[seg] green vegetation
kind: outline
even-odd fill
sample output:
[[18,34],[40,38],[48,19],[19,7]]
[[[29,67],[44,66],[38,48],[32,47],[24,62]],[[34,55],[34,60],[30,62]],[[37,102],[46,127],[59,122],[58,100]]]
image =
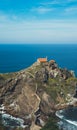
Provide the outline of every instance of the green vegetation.
[[52,116],[51,118],[50,116],[50,118],[46,124],[41,130],[59,130],[58,126],[57,125],[57,118]]
[[13,77],[13,78],[18,74],[14,73],[7,73],[3,74],[0,74],[0,80],[6,80]]
[[20,127],[19,128],[15,128],[12,130],[23,130],[25,129]]
[[[69,78],[66,80],[60,80],[59,78],[55,78],[53,79],[49,78],[47,83],[45,87],[44,88],[44,89],[51,97],[54,101],[55,103],[59,103],[60,102],[60,98],[61,98],[61,102],[66,102],[67,93],[68,94],[69,94],[73,95],[75,91],[75,85],[77,82],[77,78]],[[59,96],[59,101],[58,99]]]
[[27,69],[28,72],[34,75],[36,71],[39,71],[42,67],[41,63],[40,65],[36,65],[36,62],[35,65],[32,66]]

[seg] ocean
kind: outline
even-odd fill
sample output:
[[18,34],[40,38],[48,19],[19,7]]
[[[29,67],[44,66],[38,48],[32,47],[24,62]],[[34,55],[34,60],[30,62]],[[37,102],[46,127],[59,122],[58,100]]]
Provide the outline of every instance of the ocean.
[[46,57],[47,55],[48,59],[49,60],[54,59],[58,64],[60,67],[75,71],[76,77],[77,75],[77,45],[75,44],[0,44],[0,73],[2,73],[15,72],[28,67],[34,63],[35,61],[36,63],[37,58],[42,57]]
[[73,107],[71,108],[71,107],[64,110],[57,111],[56,114],[61,120],[58,122],[59,129],[62,130],[77,130],[77,107]]
[[[60,67],[69,69],[74,71],[76,76],[77,76],[77,45],[75,44],[0,44],[0,73],[4,73],[15,72],[26,68],[30,66],[35,62],[37,61],[37,58],[42,57],[46,57],[47,55],[48,60],[54,59]],[[63,130],[77,130],[77,123],[76,125],[77,119],[76,115],[77,113],[77,108],[74,109],[70,111],[69,110],[65,111],[60,111],[59,110],[58,115],[61,119],[61,120],[58,124],[61,130],[63,127]],[[7,116],[2,118],[2,116],[0,113],[0,130],[15,130],[14,127],[14,126],[18,126],[22,125],[20,123],[13,119],[7,119]],[[73,116],[71,117],[72,119],[68,118],[70,117],[70,112]],[[11,123],[14,124],[11,128]],[[5,125],[3,124],[4,122],[5,124]]]

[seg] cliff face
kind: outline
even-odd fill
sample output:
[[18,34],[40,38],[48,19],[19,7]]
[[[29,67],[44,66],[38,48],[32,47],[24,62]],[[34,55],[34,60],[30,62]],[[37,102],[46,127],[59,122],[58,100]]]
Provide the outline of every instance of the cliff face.
[[[7,112],[17,117],[20,117],[24,119],[25,120],[25,124],[27,124],[31,130],[33,129],[33,125],[44,126],[49,116],[57,110],[68,106],[69,102],[71,104],[73,101],[73,97],[75,93],[75,89],[77,81],[77,80],[74,76],[73,72],[66,69],[59,68],[56,62],[49,61],[49,62],[44,63],[40,64],[37,62],[35,63],[30,67],[26,69],[15,73],[5,74],[0,74],[0,103],[3,104],[4,104],[6,112]],[[37,129],[40,128],[39,126]]]

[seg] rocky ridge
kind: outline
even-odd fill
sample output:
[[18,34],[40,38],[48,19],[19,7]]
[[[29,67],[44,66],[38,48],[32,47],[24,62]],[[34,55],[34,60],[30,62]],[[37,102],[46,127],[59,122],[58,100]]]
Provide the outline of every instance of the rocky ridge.
[[19,117],[25,120],[25,125],[29,126],[24,130],[35,130],[36,128],[39,129],[44,126],[50,116],[58,110],[61,109],[65,108],[71,105],[77,105],[77,101],[75,97],[74,99],[74,95],[76,98],[76,89],[77,79],[74,74],[73,71],[70,71],[65,68],[65,69],[60,68],[56,62],[51,60],[51,61],[44,63],[40,63],[36,62],[30,67],[26,69],[22,70],[18,72],[5,74],[0,74],[0,104],[4,104],[4,108],[6,112],[16,117]]

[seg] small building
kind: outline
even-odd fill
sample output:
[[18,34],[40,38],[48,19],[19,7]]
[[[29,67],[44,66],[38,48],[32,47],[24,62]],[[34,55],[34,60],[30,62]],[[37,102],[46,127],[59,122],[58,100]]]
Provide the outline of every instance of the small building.
[[39,63],[43,63],[47,62],[47,57],[45,58],[38,58],[37,61]]

